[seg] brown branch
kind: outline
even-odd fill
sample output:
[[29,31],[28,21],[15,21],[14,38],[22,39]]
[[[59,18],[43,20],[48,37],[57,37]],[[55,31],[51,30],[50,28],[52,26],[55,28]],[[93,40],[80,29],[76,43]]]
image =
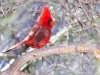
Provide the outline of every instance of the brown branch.
[[[92,2],[90,1],[86,1],[82,0],[81,2],[85,4],[92,4]],[[47,2],[51,0],[31,0],[34,1],[43,2]],[[100,2],[98,1],[94,1],[94,4],[96,4],[100,5]]]
[[82,0],[78,0],[79,3],[86,16],[88,19],[89,20],[91,21],[91,19],[87,11],[81,1]]
[[[90,1],[84,1],[82,0],[82,3],[87,4],[92,4],[92,2]],[[100,2],[96,1],[95,0],[93,4],[97,4],[100,5]]]
[[[93,55],[98,59],[100,59],[100,50],[95,47],[96,46],[90,45],[77,45],[77,47],[74,45],[70,45],[68,46],[64,46],[50,47],[45,49],[41,49],[32,51],[20,56],[15,60],[13,64],[11,64],[11,66],[6,70],[0,74],[1,75],[21,75],[21,73],[24,73],[19,71],[22,66],[27,62],[33,59],[35,59],[41,57],[47,56],[53,54],[62,54],[76,52],[84,52],[89,53]],[[24,74],[22,75],[26,75],[28,74]]]

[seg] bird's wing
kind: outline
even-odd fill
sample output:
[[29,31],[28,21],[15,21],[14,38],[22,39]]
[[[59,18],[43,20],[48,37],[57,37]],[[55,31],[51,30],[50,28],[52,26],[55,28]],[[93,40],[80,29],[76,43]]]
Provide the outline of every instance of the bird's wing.
[[40,30],[35,34],[34,39],[34,45],[36,45],[46,37],[43,31],[41,30]]
[[40,43],[42,41],[44,41],[42,40],[50,36],[51,36],[51,32],[50,29],[44,28],[42,28],[38,30],[37,31],[34,37],[34,45],[36,45]]
[[28,35],[25,39],[26,40],[26,44],[29,44],[35,46],[41,42],[42,40],[51,35],[51,33],[50,29],[47,28],[43,26],[37,25],[35,25],[31,30]]

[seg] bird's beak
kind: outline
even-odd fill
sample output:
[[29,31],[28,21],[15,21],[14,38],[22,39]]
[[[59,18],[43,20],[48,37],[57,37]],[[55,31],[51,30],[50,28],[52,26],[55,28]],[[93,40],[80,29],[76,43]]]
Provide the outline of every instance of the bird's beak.
[[51,26],[55,26],[53,25],[57,24],[53,21],[51,21],[50,24]]

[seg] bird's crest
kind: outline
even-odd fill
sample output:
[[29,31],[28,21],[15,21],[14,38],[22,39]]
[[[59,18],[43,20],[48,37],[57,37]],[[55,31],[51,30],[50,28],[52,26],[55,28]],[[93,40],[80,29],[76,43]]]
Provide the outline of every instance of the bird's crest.
[[45,6],[44,7],[41,13],[41,14],[38,19],[38,21],[48,19],[52,20],[51,14],[49,9],[47,5]]

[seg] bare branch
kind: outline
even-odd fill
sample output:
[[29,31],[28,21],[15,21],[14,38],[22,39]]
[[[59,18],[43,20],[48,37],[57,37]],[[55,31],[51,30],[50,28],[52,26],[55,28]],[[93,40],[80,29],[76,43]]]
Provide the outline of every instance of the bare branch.
[[[82,0],[82,3],[87,4],[92,4],[91,0],[90,2],[88,1],[84,1]],[[94,4],[96,4],[100,5],[100,2],[94,1]]]
[[89,20],[91,21],[91,18],[90,18],[88,13],[85,8],[81,1],[82,0],[78,0],[79,3],[82,9]]
[[27,53],[20,56],[15,60],[13,64],[11,64],[11,66],[6,70],[0,74],[1,75],[20,75],[20,72],[19,71],[22,66],[27,62],[33,59],[35,59],[41,57],[47,56],[53,54],[63,54],[68,53],[72,52],[70,53],[75,52],[84,52],[89,53],[93,55],[99,60],[100,60],[100,50],[95,47],[96,46],[90,45],[84,44],[86,45],[77,45],[77,48],[75,45],[63,46],[51,47],[44,49],[35,50]]

